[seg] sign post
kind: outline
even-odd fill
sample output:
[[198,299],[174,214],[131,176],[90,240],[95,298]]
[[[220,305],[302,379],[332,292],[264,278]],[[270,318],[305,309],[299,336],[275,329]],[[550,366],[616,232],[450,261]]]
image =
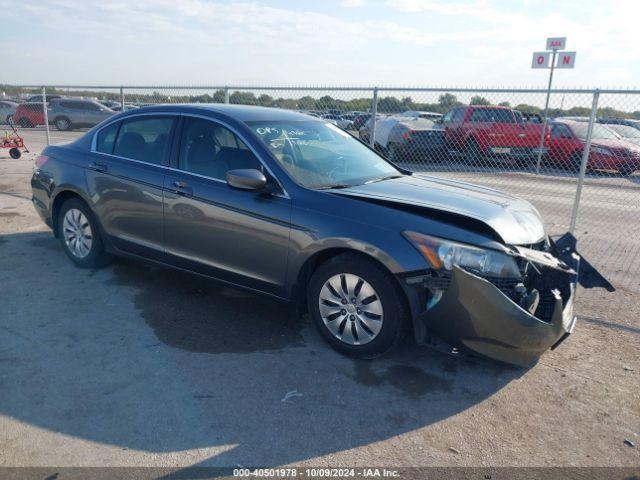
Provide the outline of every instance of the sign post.
[[[555,68],[574,68],[576,52],[561,52],[558,56],[558,52],[564,50],[566,46],[566,37],[553,37],[547,38],[546,51],[542,52],[534,52],[532,62],[532,68],[537,69],[537,68],[550,69],[547,93],[546,95],[543,124],[537,153],[536,172],[538,174],[540,170],[542,156],[544,149],[544,140],[548,122],[548,113],[550,96],[554,71]],[[557,66],[555,60],[558,59]]]

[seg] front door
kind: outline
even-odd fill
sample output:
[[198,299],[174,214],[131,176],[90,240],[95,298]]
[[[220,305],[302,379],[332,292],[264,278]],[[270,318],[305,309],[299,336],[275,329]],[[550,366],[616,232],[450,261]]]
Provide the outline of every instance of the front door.
[[165,177],[164,207],[165,245],[169,260],[179,266],[237,284],[278,295],[284,295],[290,226],[291,201],[279,188],[272,177],[275,193],[269,193],[240,190],[229,187],[226,182],[226,172],[231,169],[260,169],[269,179],[269,174],[255,155],[238,136],[225,126],[203,118],[185,117],[181,136],[177,168]]

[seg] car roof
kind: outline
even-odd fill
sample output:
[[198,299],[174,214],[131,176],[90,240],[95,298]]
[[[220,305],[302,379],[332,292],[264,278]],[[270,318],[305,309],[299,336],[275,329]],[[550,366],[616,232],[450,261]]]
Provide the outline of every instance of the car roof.
[[497,105],[468,105],[467,108],[476,109],[482,109],[480,108],[489,109],[494,109],[513,110],[509,107]]
[[94,100],[88,99],[79,98],[71,97],[60,97],[58,98],[54,98],[48,103],[58,103],[63,101],[86,102],[94,103],[98,103],[100,102]]
[[147,112],[164,112],[171,111],[177,113],[211,112],[226,115],[242,122],[261,121],[305,121],[312,120],[319,121],[317,117],[289,110],[267,107],[240,105],[218,104],[206,104],[199,103],[195,104],[163,104],[143,107],[127,112],[123,117],[131,115],[137,115]]

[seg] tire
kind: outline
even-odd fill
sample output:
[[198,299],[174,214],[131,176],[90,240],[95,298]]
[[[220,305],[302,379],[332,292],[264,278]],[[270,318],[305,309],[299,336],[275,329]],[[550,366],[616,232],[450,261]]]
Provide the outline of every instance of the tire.
[[56,117],[54,120],[54,124],[57,130],[62,131],[66,131],[71,130],[72,126],[71,122],[68,118],[63,116],[64,117]]
[[[66,201],[62,206],[59,213],[57,222],[58,236],[65,252],[74,264],[81,268],[99,268],[107,265],[112,258],[104,249],[99,226],[92,212],[85,202],[78,198],[73,198]],[[81,238],[82,241],[75,242],[72,238]]]
[[582,158],[582,152],[576,151],[571,155],[570,160],[570,168],[572,172],[579,173],[581,168]]
[[622,176],[629,176],[633,174],[635,172],[636,168],[629,166],[625,166],[619,169],[618,168],[618,173]]
[[[401,342],[408,323],[409,315],[405,296],[395,278],[380,265],[373,261],[359,254],[340,254],[320,265],[311,277],[307,291],[308,310],[317,329],[333,349],[344,355],[359,358],[373,358],[384,354]],[[343,277],[348,295],[344,294]],[[359,281],[364,281],[357,292]]]
[[11,148],[9,151],[10,157],[13,159],[17,159],[21,158],[21,153],[19,149],[17,148]]
[[397,148],[396,144],[392,143],[389,143],[387,149],[387,158],[389,161],[396,162],[399,160],[398,155]]
[[33,128],[34,125],[33,124],[28,118],[23,117],[19,119],[19,126],[23,128]]
[[13,121],[13,115],[9,114],[11,115],[7,115],[6,119],[6,123],[9,125],[11,125]]
[[471,165],[481,163],[482,157],[482,153],[478,144],[476,140],[471,138],[466,141],[464,151],[464,155],[465,161]]

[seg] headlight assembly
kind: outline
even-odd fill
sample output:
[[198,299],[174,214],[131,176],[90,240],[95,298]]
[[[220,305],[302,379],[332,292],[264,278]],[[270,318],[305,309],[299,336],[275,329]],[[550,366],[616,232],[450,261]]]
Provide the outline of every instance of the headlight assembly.
[[404,231],[403,236],[420,252],[432,269],[437,270],[451,271],[454,264],[483,276],[510,278],[520,278],[521,274],[515,261],[511,256],[497,251],[459,243],[411,231]]

